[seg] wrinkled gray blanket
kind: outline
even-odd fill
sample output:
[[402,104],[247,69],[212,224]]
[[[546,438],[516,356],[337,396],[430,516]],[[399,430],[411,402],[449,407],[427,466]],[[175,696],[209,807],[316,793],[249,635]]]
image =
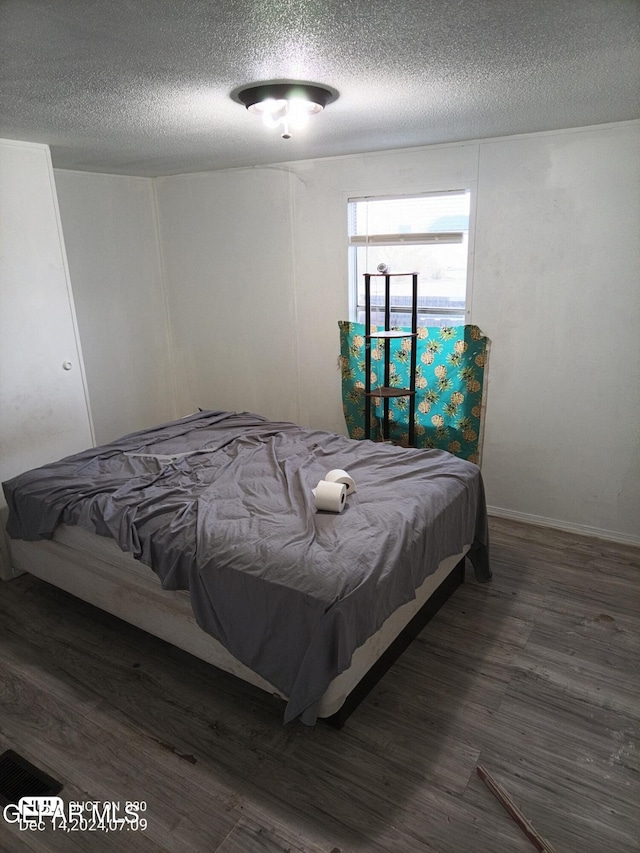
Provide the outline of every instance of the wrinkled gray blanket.
[[[73,524],[110,538],[157,573],[165,589],[189,589],[196,621],[235,656],[289,697],[284,722],[300,717],[308,724],[315,722],[317,703],[333,678],[350,665],[351,655],[398,606],[414,598],[414,591],[442,560],[472,542],[470,557],[479,580],[489,579],[487,521],[483,485],[478,467],[440,450],[405,449],[269,421],[255,414],[209,411],[129,436],[25,473],[3,484],[9,510],[7,530],[11,537],[32,540],[50,537],[59,523]],[[311,489],[333,468],[347,469],[358,486],[341,514],[316,512]]]

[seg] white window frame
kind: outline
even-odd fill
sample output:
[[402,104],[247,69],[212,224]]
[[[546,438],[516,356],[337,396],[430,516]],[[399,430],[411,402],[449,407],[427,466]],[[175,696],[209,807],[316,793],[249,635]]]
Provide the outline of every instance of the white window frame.
[[[347,217],[348,268],[349,291],[348,295],[350,320],[355,321],[362,307],[357,303],[359,281],[356,267],[357,259],[355,249],[359,246],[371,245],[386,246],[413,244],[419,245],[460,243],[465,232],[415,233],[404,233],[388,235],[350,235],[349,205],[354,202],[410,199],[428,196],[445,196],[449,194],[468,193],[470,198],[469,207],[469,223],[467,235],[467,258],[465,304],[463,312],[459,315],[462,323],[471,323],[472,288],[476,202],[475,181],[467,181],[465,185],[417,192],[406,191],[384,194],[345,194]],[[439,312],[435,308],[419,310],[419,317],[427,317]],[[413,272],[413,270],[403,270],[403,272]],[[366,270],[371,273],[376,270]]]

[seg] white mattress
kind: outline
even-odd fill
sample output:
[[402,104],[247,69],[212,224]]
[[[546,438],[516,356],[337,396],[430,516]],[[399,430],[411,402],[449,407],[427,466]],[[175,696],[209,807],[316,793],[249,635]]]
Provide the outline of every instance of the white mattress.
[[[236,659],[217,641],[198,626],[192,612],[188,591],[165,591],[153,571],[120,550],[113,540],[90,533],[78,527],[61,525],[52,539],[38,542],[11,541],[12,563],[17,570],[26,571],[85,600],[262,689],[286,699],[276,688]],[[416,592],[416,598],[399,608],[385,621],[380,630],[354,652],[350,668],[334,678],[320,703],[318,717],[328,717],[338,711],[348,695],[469,549],[466,545],[462,552],[445,559],[434,574],[428,577]]]

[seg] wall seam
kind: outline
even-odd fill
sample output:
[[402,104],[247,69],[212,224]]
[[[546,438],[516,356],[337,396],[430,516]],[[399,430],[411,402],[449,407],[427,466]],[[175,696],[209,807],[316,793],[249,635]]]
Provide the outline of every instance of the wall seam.
[[167,265],[165,259],[160,221],[157,187],[158,178],[151,178],[151,184],[154,232],[156,238],[157,254],[164,313],[165,336],[167,343],[171,376],[171,392],[173,415],[176,419],[179,415],[178,406],[177,370],[174,339],[169,302]]
[[296,422],[301,423],[301,389],[300,338],[299,340],[300,329],[298,309],[298,278],[296,274],[296,255],[295,222],[294,177],[299,179],[298,175],[290,171],[287,177],[288,182],[290,229],[291,284],[293,304],[294,328],[294,353],[296,368]]

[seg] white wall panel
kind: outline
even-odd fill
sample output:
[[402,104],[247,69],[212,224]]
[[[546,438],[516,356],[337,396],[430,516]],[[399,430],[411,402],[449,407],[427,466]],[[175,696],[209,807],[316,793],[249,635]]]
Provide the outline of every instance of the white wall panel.
[[180,414],[185,414],[197,407],[254,411],[277,419],[298,420],[300,399],[298,372],[296,292],[293,280],[293,261],[290,174],[276,168],[268,168],[165,178],[157,180],[160,224],[173,337]]
[[[90,446],[93,441],[90,416],[85,388],[81,351],[76,332],[76,323],[49,152],[46,146],[0,139],[0,481]],[[0,553],[0,576],[8,576],[8,567],[3,568]],[[4,528],[4,512],[0,512],[0,523]],[[0,494],[0,509],[7,506]]]
[[84,385],[81,356],[76,335],[73,304],[59,219],[49,152],[46,146],[0,140],[0,440],[1,480],[92,445],[91,428]]
[[474,320],[493,337],[483,470],[491,503],[495,508],[640,537],[640,338],[637,331],[640,320],[640,125],[631,125],[486,142],[481,145],[476,241]]
[[87,376],[97,442],[104,443],[126,433],[172,419],[175,415],[175,389],[155,211],[155,196],[151,179],[125,177],[55,170],[55,177]]

